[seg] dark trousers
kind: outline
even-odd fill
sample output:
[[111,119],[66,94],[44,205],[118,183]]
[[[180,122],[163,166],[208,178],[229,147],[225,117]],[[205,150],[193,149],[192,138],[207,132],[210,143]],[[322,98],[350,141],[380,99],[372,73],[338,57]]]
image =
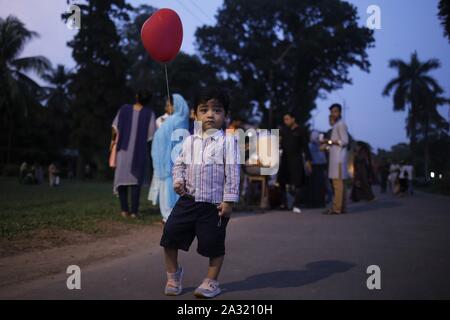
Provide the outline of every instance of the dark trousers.
[[387,177],[387,176],[382,175],[381,178],[380,185],[381,189],[381,193],[386,193],[388,180]]
[[409,183],[408,179],[402,178],[403,179],[399,179],[400,183],[400,192],[403,193],[407,193],[408,191],[408,181]]
[[282,202],[285,208],[291,209],[288,204],[287,197],[288,192],[294,198],[293,205],[291,206],[300,208],[300,205],[304,203],[302,203],[304,199],[302,199],[303,195],[304,188],[302,186],[294,185],[280,184],[281,193],[282,197]]
[[327,169],[325,164],[313,164],[312,169],[312,173],[309,177],[308,182],[308,187],[306,197],[306,202],[308,207],[315,208],[321,208],[325,207],[326,189],[326,181],[327,183],[326,171]]
[[[136,185],[131,185],[129,186],[119,186],[118,189],[119,196],[121,208],[122,212],[128,212],[136,214],[138,213],[139,206],[140,190],[140,186]],[[129,211],[128,198],[128,188],[132,189],[131,190],[131,211]]]

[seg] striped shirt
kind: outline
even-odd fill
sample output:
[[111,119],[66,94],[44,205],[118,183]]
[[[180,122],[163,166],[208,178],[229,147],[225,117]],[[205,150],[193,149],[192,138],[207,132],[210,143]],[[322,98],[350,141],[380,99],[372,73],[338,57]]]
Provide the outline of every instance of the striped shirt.
[[172,170],[174,185],[179,182],[184,183],[186,193],[194,197],[196,202],[207,202],[217,204],[223,201],[230,202],[239,202],[240,164],[240,155],[236,137],[231,134],[224,135],[223,129],[218,131],[206,138],[202,138],[198,133],[188,136],[184,141],[179,155],[176,160]]

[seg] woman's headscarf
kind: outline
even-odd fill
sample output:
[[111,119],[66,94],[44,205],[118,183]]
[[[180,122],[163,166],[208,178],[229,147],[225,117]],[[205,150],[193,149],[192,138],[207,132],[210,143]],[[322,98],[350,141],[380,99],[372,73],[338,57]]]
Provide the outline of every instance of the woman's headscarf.
[[188,129],[189,109],[185,100],[180,94],[173,94],[174,113],[168,117],[156,131],[153,139],[151,152],[153,161],[154,172],[155,176],[162,179],[171,176],[173,163],[171,157],[172,149],[181,141],[171,141],[171,137],[174,130],[181,129]]

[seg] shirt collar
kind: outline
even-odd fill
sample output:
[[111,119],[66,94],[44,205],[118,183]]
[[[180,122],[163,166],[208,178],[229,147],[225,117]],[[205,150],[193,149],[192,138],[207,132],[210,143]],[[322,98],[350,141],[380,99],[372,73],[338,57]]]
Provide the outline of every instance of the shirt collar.
[[[224,135],[223,130],[221,129],[219,130],[218,130],[213,134],[206,138],[204,139],[206,140],[210,138],[214,140],[215,141]],[[201,130],[197,132],[194,132],[193,136],[194,138],[198,138],[203,139],[203,138],[201,134],[202,130]]]

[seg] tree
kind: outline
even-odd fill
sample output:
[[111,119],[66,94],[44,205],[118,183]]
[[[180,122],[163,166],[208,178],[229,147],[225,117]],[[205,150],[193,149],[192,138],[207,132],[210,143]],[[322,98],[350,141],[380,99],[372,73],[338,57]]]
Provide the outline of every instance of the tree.
[[432,95],[432,92],[443,92],[435,79],[430,76],[429,72],[438,68],[440,64],[438,60],[432,59],[424,62],[420,61],[416,52],[412,54],[409,62],[405,62],[399,59],[390,60],[389,67],[397,70],[398,75],[387,84],[383,92],[383,96],[389,96],[393,92],[394,111],[402,111],[408,108],[407,128],[407,134],[410,138],[410,146],[414,154],[417,138],[417,124],[421,106],[425,105],[425,101]]
[[[122,0],[105,1],[101,0],[92,0],[85,4],[77,4],[80,8],[82,17],[80,29],[72,41],[67,44],[73,49],[72,55],[77,65],[69,90],[73,98],[72,106],[73,122],[71,139],[79,154],[77,166],[77,176],[82,178],[84,162],[88,160],[94,161],[100,170],[106,170],[107,158],[109,144],[111,123],[119,107],[132,97],[126,86],[126,77],[127,61],[120,47],[120,38],[116,25],[128,20],[127,10],[131,8]],[[63,15],[63,19],[68,17]]]
[[444,29],[444,35],[449,38],[449,42],[450,40],[450,0],[440,0],[439,5],[439,11],[438,15],[441,21],[441,23]]
[[26,118],[30,107],[39,104],[39,100],[43,97],[44,92],[40,86],[33,80],[29,76],[26,72],[33,71],[41,76],[50,66],[50,62],[44,57],[40,56],[24,57],[20,57],[25,45],[34,38],[38,37],[38,33],[28,30],[20,20],[13,16],[8,16],[6,19],[0,18],[0,112],[2,113],[1,136],[6,138],[6,163],[9,163],[11,159],[11,151],[13,144],[14,130],[23,119]]
[[410,161],[411,157],[411,150],[408,144],[404,143],[398,143],[400,144],[393,145],[389,151],[387,151],[382,149],[378,149],[377,153],[377,157],[380,158],[384,158],[388,160],[398,164],[402,161]]
[[430,171],[434,171],[440,173],[444,173],[445,180],[449,181],[450,165],[450,136],[446,133],[441,132],[434,134],[430,137],[429,146],[430,153],[429,160],[430,161],[429,168]]
[[202,59],[212,66],[221,78],[230,82],[234,95],[241,97],[241,103],[248,106],[255,105],[264,115],[264,122],[272,128],[275,118],[280,119],[283,112],[292,110],[303,124],[310,118],[310,112],[315,106],[315,100],[323,94],[340,88],[345,84],[351,83],[348,73],[349,67],[356,66],[367,72],[370,65],[366,51],[374,43],[373,32],[365,27],[359,27],[356,8],[348,3],[338,0],[308,0],[302,1],[282,0],[278,1],[266,0],[255,1],[235,0],[225,0],[217,15],[217,24],[213,26],[204,26],[196,30],[196,44]]
[[48,132],[48,136],[51,141],[48,147],[50,153],[54,156],[59,153],[70,144],[69,137],[71,122],[71,101],[69,95],[69,83],[72,75],[66,69],[63,65],[59,65],[42,76],[43,79],[50,84],[50,87],[46,87],[46,98],[45,96],[47,110],[45,122]]
[[[430,165],[430,146],[431,140],[435,139],[440,136],[447,135],[449,125],[447,121],[442,117],[438,111],[438,106],[449,104],[450,100],[440,95],[443,93],[440,91],[430,92],[430,93],[420,106],[418,113],[418,128],[417,130],[423,143],[423,153],[424,169],[425,179],[429,178],[428,174]],[[445,157],[445,152],[441,155]]]
[[120,46],[126,59],[128,67],[126,71],[127,84],[131,87],[138,88],[145,88],[153,90],[156,88],[153,85],[154,79],[161,71],[160,65],[155,61],[151,59],[142,44],[140,34],[142,26],[148,17],[152,15],[157,9],[148,5],[140,5],[139,7],[133,8],[130,14],[130,19],[121,26],[118,31],[121,38]]

